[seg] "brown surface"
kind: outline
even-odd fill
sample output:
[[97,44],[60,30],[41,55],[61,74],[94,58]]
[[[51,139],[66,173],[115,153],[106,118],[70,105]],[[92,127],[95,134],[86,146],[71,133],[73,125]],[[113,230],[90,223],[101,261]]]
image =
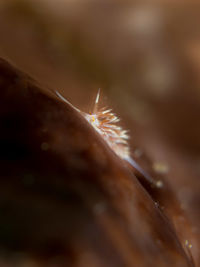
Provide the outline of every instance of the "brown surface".
[[34,86],[32,81],[24,75],[15,71],[1,59],[0,66],[0,84],[1,92],[0,115],[1,156],[0,193],[0,243],[2,260],[7,261],[8,266],[28,266],[29,258],[33,261],[41,260],[43,266],[54,264],[58,266],[180,266],[189,266],[189,260],[184,252],[171,224],[159,208],[122,161],[113,154],[101,139],[81,116],[69,106],[42,93],[38,87]]
[[186,239],[192,245],[191,252],[194,258],[196,266],[200,266],[200,211],[199,206],[200,178],[200,126],[199,122],[200,108],[200,82],[199,78],[200,62],[200,45],[199,41],[200,17],[200,6],[198,1],[189,0],[181,1],[149,1],[145,5],[145,1],[95,0],[80,1],[20,0],[1,0],[0,5],[0,55],[12,62],[16,66],[36,78],[47,92],[49,88],[58,90],[70,101],[76,106],[86,111],[90,110],[98,87],[103,88],[102,106],[107,102],[113,102],[109,104],[122,119],[125,128],[130,129],[132,154],[149,173],[164,182],[164,188],[158,191],[145,185],[154,197],[175,227],[181,243],[184,247]]

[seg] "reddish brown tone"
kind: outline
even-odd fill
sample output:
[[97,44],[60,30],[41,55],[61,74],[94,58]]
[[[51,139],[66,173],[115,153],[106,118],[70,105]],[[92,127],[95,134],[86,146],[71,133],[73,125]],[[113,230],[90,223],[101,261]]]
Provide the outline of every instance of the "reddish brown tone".
[[[165,214],[169,217],[176,230],[182,245],[186,243],[192,244],[191,252],[194,258],[196,266],[200,267],[200,178],[200,126],[199,122],[200,112],[200,43],[199,39],[200,19],[200,2],[195,0],[152,0],[146,1],[126,0],[0,0],[0,57],[6,58],[18,68],[23,70],[42,84],[41,90],[56,89],[74,105],[85,112],[91,111],[98,88],[102,87],[102,97],[100,101],[100,107],[107,105],[120,117],[123,128],[130,130],[131,143],[130,148],[131,154],[152,177],[163,181],[164,187],[158,190],[149,186],[141,177],[141,181],[160,206]],[[47,151],[48,145],[43,141],[42,149]]]
[[78,266],[107,266],[112,267],[131,266],[190,266],[190,262],[183,249],[170,222],[124,163],[109,148],[89,124],[73,109],[59,100],[45,94],[38,88],[30,78],[14,69],[1,59],[0,66],[0,87],[1,91],[0,106],[0,155],[1,159],[0,172],[0,236],[1,258],[4,266],[9,266],[37,264],[33,266]]

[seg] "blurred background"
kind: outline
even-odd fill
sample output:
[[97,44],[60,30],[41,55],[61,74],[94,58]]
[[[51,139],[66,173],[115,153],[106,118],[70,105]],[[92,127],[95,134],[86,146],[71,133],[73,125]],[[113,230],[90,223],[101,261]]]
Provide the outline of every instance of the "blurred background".
[[132,155],[143,166],[165,178],[173,189],[190,223],[193,236],[191,242],[192,246],[191,251],[198,267],[200,263],[200,210],[200,115],[200,2],[196,0],[160,0],[154,1],[112,0],[0,0],[0,57],[6,59],[38,81],[47,90],[57,90],[74,105],[85,112],[91,111],[98,88],[102,89],[101,93],[100,106],[110,106],[120,118],[124,127],[129,130]]

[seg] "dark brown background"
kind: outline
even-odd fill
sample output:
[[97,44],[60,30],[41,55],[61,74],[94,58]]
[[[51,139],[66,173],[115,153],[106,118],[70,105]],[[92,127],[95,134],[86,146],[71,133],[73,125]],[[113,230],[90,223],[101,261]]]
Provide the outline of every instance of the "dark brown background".
[[[199,34],[200,16],[200,6],[198,1],[145,1],[60,1],[16,1],[6,0],[0,2],[0,55],[36,79],[44,90],[57,89],[74,105],[85,111],[90,111],[98,88],[102,88],[101,104],[113,107],[115,112],[121,117],[123,126],[130,130],[130,144],[133,155],[143,167],[156,176],[167,181],[180,204],[184,217],[180,216],[170,199],[164,201],[164,209],[171,219],[179,233],[182,245],[186,239],[193,245],[191,251],[198,267],[199,261],[199,234],[200,216],[199,207],[200,199],[199,195],[200,187],[200,126],[199,122],[200,108],[200,81],[199,77],[200,59],[200,38]],[[182,229],[179,223],[185,219],[187,227]]]

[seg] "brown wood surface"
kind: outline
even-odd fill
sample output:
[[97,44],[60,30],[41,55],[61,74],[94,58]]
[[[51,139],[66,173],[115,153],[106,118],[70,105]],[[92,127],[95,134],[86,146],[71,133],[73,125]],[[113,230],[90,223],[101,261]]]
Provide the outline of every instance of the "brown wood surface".
[[[156,249],[149,252],[150,243],[143,242],[146,235],[151,239],[151,231],[144,232],[139,241],[139,229],[144,227],[142,222],[159,229],[154,223],[147,221],[147,215],[136,214],[137,220],[130,219],[136,210],[129,211],[122,200],[126,196],[126,204],[133,208],[138,195],[135,191],[143,190],[144,194],[150,198],[171,226],[186,254],[194,260],[195,266],[200,267],[200,197],[200,126],[199,122],[200,110],[200,44],[199,39],[200,19],[200,3],[195,0],[152,0],[146,1],[121,0],[0,0],[0,57],[8,60],[12,65],[28,74],[34,81],[2,61],[0,85],[1,89],[1,103],[0,107],[4,130],[2,134],[2,177],[6,178],[6,171],[20,174],[23,165],[26,170],[24,177],[26,189],[35,184],[37,174],[42,170],[47,180],[54,182],[57,171],[64,179],[67,166],[73,166],[71,175],[76,175],[80,168],[81,173],[89,169],[88,150],[94,163],[87,177],[95,177],[93,170],[98,171],[97,162],[103,168],[109,165],[111,173],[106,175],[117,181],[117,189],[124,191],[115,197],[110,193],[112,183],[106,184],[110,179],[100,177],[94,179],[96,188],[92,190],[86,188],[95,185],[90,183],[78,186],[83,192],[90,191],[88,202],[84,205],[84,209],[89,209],[90,198],[98,203],[111,203],[117,210],[117,215],[107,211],[110,217],[103,221],[92,217],[104,231],[98,235],[103,238],[109,233],[109,237],[100,243],[98,248],[92,245],[97,239],[85,241],[86,232],[81,236],[77,233],[80,241],[75,241],[67,247],[77,247],[76,253],[70,249],[64,250],[63,255],[74,255],[74,259],[78,260],[77,253],[84,254],[82,262],[94,261],[101,266],[104,258],[90,253],[82,253],[82,249],[100,251],[100,247],[104,249],[101,255],[106,254],[108,259],[114,259],[110,255],[124,255],[122,261],[130,256],[132,249],[129,241],[121,238],[124,233],[112,229],[130,229],[123,221],[125,216],[134,227],[130,227],[135,241],[134,251],[147,248],[143,258],[134,256],[144,265],[150,254],[164,255]],[[122,126],[129,130],[131,155],[154,179],[162,181],[164,186],[160,188],[152,187],[137,173],[115,157],[93,131],[85,130],[88,126],[81,118],[76,119],[72,116],[79,116],[72,110],[66,114],[69,108],[56,98],[52,91],[57,90],[74,105],[84,111],[91,111],[96,94],[99,87],[103,88],[99,105],[111,107],[121,119]],[[36,245],[39,241],[32,242],[30,248],[27,242],[23,241],[30,253],[23,253],[25,245],[20,247],[15,242],[9,242],[8,233],[23,232],[24,226],[18,232],[12,227],[2,227],[3,242],[0,265],[13,264],[20,266],[34,266],[33,256]],[[47,201],[47,206],[38,205],[42,210],[30,209],[30,215],[19,220],[17,225],[30,225],[24,235],[31,233],[30,228],[37,223],[31,218],[50,215],[42,215],[45,208],[54,206]],[[9,193],[8,199],[17,205],[21,206],[20,193],[16,196],[13,189],[5,190],[2,184],[2,199]],[[124,178],[120,180],[113,178],[113,170],[122,176],[131,176],[133,190]],[[48,258],[55,250],[62,251],[61,247],[52,245],[46,253]],[[73,155],[66,163],[66,154],[75,153],[80,149],[83,159]],[[77,128],[71,132],[72,140],[68,131],[72,122],[77,122]],[[9,263],[10,256],[4,248],[7,243],[8,250],[21,250],[14,253]],[[97,213],[104,215],[105,205],[97,205]],[[3,226],[14,217],[7,215],[2,220]],[[176,266],[177,262],[162,260],[168,266]],[[54,209],[64,215],[61,205],[56,204]],[[106,244],[115,244],[116,251],[107,249]],[[99,146],[88,143],[93,138],[97,138]],[[14,181],[5,183],[5,188],[12,185],[16,189]],[[47,227],[38,227],[38,232],[48,231]],[[7,213],[12,215],[13,209],[22,217],[22,213],[13,208]],[[172,254],[170,247],[163,249],[166,253]],[[69,190],[77,191],[76,186],[71,184]],[[60,265],[50,259],[49,264]],[[49,124],[41,131],[42,124]],[[23,157],[27,157],[27,162],[23,164]],[[45,175],[45,169],[53,176]],[[40,236],[33,231],[32,237]],[[70,192],[70,201],[75,201]],[[117,217],[112,227],[113,216]],[[73,222],[78,215],[74,212]],[[127,188],[123,190],[122,180]],[[43,191],[47,182],[41,185]],[[92,216],[88,215],[86,225]],[[34,223],[29,224],[27,217]],[[73,223],[72,227],[81,228]],[[19,240],[20,233],[14,240]],[[159,261],[154,266],[161,266]],[[36,174],[32,175],[31,167]],[[117,257],[116,262],[122,263]],[[17,160],[21,154],[22,160]],[[96,201],[98,197],[104,200]],[[44,259],[44,249],[41,254]],[[7,205],[5,200],[2,207]],[[55,240],[50,244],[57,244]],[[85,192],[81,199],[86,197]],[[26,194],[32,199],[31,194]],[[38,192],[38,196],[44,192]],[[137,176],[136,180],[133,171]]]
[[0,60],[0,88],[1,92],[0,105],[0,228],[0,238],[1,258],[6,266],[28,266],[34,262],[34,266],[40,264],[44,266],[110,266],[190,266],[190,260],[185,253],[173,227],[170,221],[139,182],[135,176],[122,160],[115,155],[83,117],[69,106],[57,99],[42,92],[29,77],[13,68],[6,61]]

